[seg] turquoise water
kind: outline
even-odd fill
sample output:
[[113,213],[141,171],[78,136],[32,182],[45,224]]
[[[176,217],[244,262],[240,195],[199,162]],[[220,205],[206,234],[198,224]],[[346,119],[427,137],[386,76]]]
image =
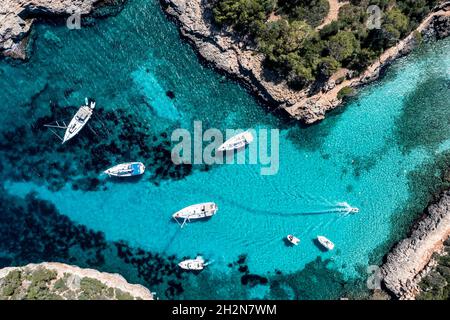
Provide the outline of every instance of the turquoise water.
[[[175,26],[164,17],[157,3],[138,0],[131,0],[120,14],[76,31],[59,26],[39,25],[35,28],[35,40],[31,59],[23,63],[0,61],[2,113],[0,124],[7,151],[1,157],[1,171],[5,194],[24,199],[29,192],[36,192],[37,197],[54,205],[57,211],[91,230],[103,232],[107,242],[126,241],[130,246],[166,256],[193,257],[198,253],[215,262],[200,275],[184,275],[177,278],[186,290],[178,298],[205,298],[204,288],[210,283],[220,283],[222,289],[211,292],[209,298],[336,298],[331,282],[305,281],[321,275],[319,271],[348,283],[355,279],[365,279],[365,267],[374,261],[379,263],[383,253],[378,249],[406,230],[406,226],[396,217],[412,196],[410,173],[448,149],[448,92],[450,77],[450,40],[445,40],[428,45],[393,65],[384,79],[361,90],[358,96],[318,125],[306,128],[270,114],[239,86],[201,65],[190,47],[180,40]],[[195,166],[180,169],[167,162],[171,130],[179,127],[191,129],[194,120],[202,120],[204,128],[257,128],[280,129],[280,164],[278,174],[271,176],[260,175],[260,165]],[[93,131],[87,130],[64,147],[41,125],[58,117],[69,117],[80,103],[85,96],[96,97],[98,110],[92,121]],[[415,108],[437,108],[443,116],[431,123],[411,124],[442,133],[431,145],[420,136],[408,136],[414,147],[405,148],[405,128],[399,133],[399,123],[405,123],[409,105]],[[215,201],[219,207],[219,213],[208,221],[192,223],[182,229],[170,219],[172,213],[185,206],[204,201]],[[118,161],[144,161],[148,169],[144,178],[126,182],[108,180],[100,175],[101,170]],[[335,251],[323,252],[313,241],[317,235],[325,235],[336,244]],[[336,203],[344,201],[360,208],[359,214],[345,216],[336,211]],[[254,274],[269,278],[269,282],[251,286],[243,284],[241,275]],[[303,240],[297,248],[288,247],[282,239],[291,232]],[[229,264],[237,261],[240,255],[246,255],[245,264],[249,271],[237,271]],[[163,297],[164,286],[159,283],[145,283],[149,279],[137,278]],[[427,79],[444,79],[426,90],[420,90],[420,100],[415,95]],[[18,247],[0,248],[5,257],[18,257]],[[292,293],[296,286],[304,286],[305,295]],[[419,205],[425,206],[427,199],[412,197]],[[323,267],[313,267],[318,258],[326,262]],[[427,105],[427,94],[434,96],[433,105]],[[102,268],[117,272],[113,264]],[[120,116],[114,121],[112,114],[127,115],[126,119]]]

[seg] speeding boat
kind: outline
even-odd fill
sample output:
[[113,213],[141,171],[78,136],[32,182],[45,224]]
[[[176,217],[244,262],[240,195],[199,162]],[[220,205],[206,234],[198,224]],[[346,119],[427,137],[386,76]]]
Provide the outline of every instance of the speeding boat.
[[289,235],[286,237],[288,241],[294,245],[298,245],[300,243],[300,239],[292,235]]
[[323,236],[317,236],[317,239],[322,246],[329,250],[333,250],[335,245],[334,244],[334,243],[330,241],[330,240]]
[[178,264],[179,267],[185,270],[195,270],[193,271],[203,270],[204,268],[207,264],[205,264],[205,260],[200,256],[198,256],[194,259],[190,259],[182,261],[179,263]]
[[143,163],[139,162],[129,162],[127,163],[119,164],[108,169],[104,171],[104,173],[110,176],[121,177],[127,177],[140,175],[144,173],[145,169],[145,167]]
[[221,152],[223,151],[227,151],[244,148],[248,143],[249,144],[254,140],[253,136],[249,131],[245,131],[245,132],[238,134],[227,140],[220,146],[217,150]]
[[66,129],[63,139],[62,143],[64,143],[72,138],[79,133],[79,132],[86,124],[92,115],[93,111],[95,107],[95,101],[89,101],[86,97],[85,101],[85,105],[81,106],[75,115],[70,122]]
[[183,227],[186,222],[194,219],[201,219],[205,218],[210,217],[216,214],[218,207],[214,202],[209,202],[205,203],[202,203],[189,206],[180,210],[172,215],[172,216],[178,223],[178,219],[182,219],[184,220],[180,227]]
[[339,204],[338,202],[338,206],[342,207],[341,211],[347,214],[357,213],[359,212],[359,208],[355,207],[353,207],[349,204],[346,202],[340,202]]

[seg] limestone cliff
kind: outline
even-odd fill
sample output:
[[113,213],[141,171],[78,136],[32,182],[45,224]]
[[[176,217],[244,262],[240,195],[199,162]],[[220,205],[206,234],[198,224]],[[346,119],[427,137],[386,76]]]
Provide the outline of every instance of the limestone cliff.
[[[291,89],[285,80],[263,67],[263,55],[258,53],[252,42],[230,30],[224,30],[217,27],[213,22],[212,5],[214,0],[160,0],[166,13],[174,19],[178,25],[182,36],[190,42],[201,57],[217,69],[238,80],[273,109],[283,109],[292,117],[309,124],[324,119],[326,112],[339,106],[342,102],[339,92],[346,87],[356,88],[378,78],[384,69],[396,59],[410,52],[416,44],[415,32],[412,33],[395,47],[389,49],[372,65],[361,75],[356,77],[350,72],[340,76],[347,80],[337,84],[333,76],[318,93],[310,93],[310,87],[300,91]],[[426,18],[416,31],[423,34],[426,40],[432,37],[439,38],[448,36],[450,29],[450,2],[447,2]]]
[[409,237],[399,242],[391,251],[387,256],[386,261],[381,270],[384,285],[389,292],[399,299],[414,299],[419,292],[418,283],[427,272],[430,261],[433,253],[438,252],[442,249],[444,241],[450,236],[450,191],[446,191],[442,195],[439,201],[435,204],[430,205],[423,218],[418,220]]
[[122,4],[126,0],[2,0],[0,8],[0,54],[15,58],[26,59],[26,48],[27,37],[35,20],[42,17],[50,18],[53,17],[68,17],[75,14],[82,16],[92,13],[95,8],[103,6],[117,6]]
[[135,284],[129,284],[121,275],[101,272],[91,269],[85,269],[60,263],[54,263],[46,262],[38,264],[30,264],[23,267],[9,267],[0,269],[0,300],[16,300],[20,299],[43,300],[71,300],[75,299],[92,300],[154,300],[153,294],[143,286]]

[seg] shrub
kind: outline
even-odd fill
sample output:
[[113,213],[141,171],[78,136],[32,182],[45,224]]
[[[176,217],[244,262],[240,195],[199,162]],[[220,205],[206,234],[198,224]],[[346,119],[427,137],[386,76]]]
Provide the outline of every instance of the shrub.
[[4,279],[3,286],[2,295],[5,296],[12,296],[19,287],[21,286],[22,282],[22,275],[21,271],[17,270],[13,270],[8,273]]
[[339,100],[344,99],[353,95],[354,94],[354,90],[350,87],[344,87],[338,92],[337,97]]

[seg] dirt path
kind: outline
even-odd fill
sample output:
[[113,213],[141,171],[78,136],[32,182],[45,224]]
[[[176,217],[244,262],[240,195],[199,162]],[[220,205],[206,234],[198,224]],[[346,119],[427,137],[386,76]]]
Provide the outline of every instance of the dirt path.
[[402,55],[402,52],[408,51],[408,48],[414,40],[415,36],[415,32],[422,32],[430,23],[433,18],[437,16],[450,16],[450,11],[441,10],[430,14],[421,24],[420,24],[416,30],[412,32],[403,40],[399,41],[397,45],[386,50],[373,64],[369,66],[363,74],[358,77],[346,80],[339,84],[329,91],[319,93],[307,99],[285,108],[286,111],[294,117],[296,117],[299,112],[304,109],[304,105],[312,101],[314,105],[327,106],[323,109],[329,110],[340,104],[338,97],[339,91],[346,87],[356,87],[365,83],[367,83],[378,77],[379,73],[380,67],[387,64]]
[[315,29],[319,30],[321,29],[332,22],[338,20],[339,10],[342,6],[348,4],[349,2],[350,1],[340,2],[337,0],[328,0],[330,7],[328,14],[325,18],[322,24]]

